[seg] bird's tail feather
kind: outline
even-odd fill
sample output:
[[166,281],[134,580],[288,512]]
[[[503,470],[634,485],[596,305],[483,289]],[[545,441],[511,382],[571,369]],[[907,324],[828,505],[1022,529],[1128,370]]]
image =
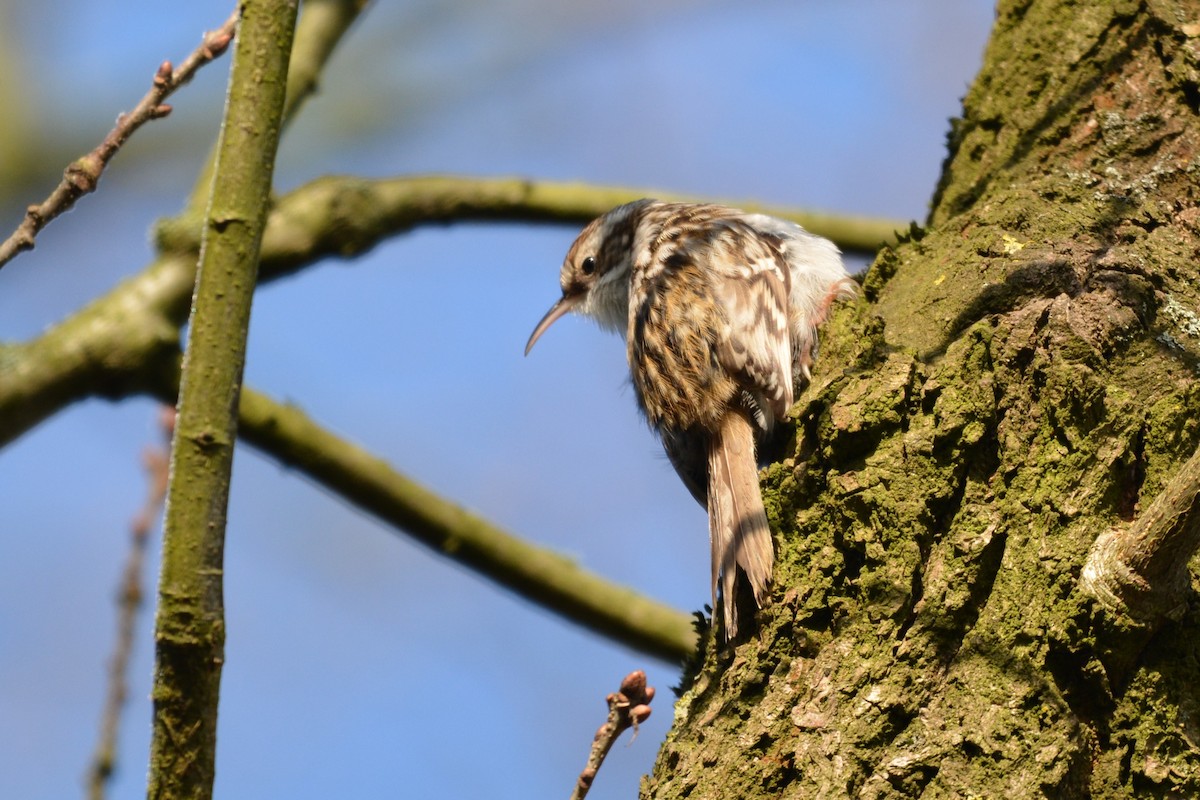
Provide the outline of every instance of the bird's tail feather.
[[727,640],[736,637],[738,630],[737,605],[735,601],[739,574],[744,574],[749,583],[756,605],[761,605],[773,572],[773,544],[760,492],[754,448],[754,432],[749,420],[739,411],[731,410],[722,417],[719,429],[712,435],[709,448],[709,475],[708,500],[712,569],[713,609],[717,608],[718,580]]

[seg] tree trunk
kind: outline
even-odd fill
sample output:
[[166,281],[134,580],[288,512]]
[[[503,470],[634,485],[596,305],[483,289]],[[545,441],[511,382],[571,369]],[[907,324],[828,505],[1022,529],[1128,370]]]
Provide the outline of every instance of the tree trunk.
[[859,307],[842,309],[825,331],[817,375],[795,409],[796,431],[787,456],[764,471],[764,494],[779,553],[774,592],[756,633],[732,650],[709,643],[704,662],[686,676],[675,726],[642,793],[653,798],[862,797],[1200,797],[1200,609],[1186,567],[1194,541],[1168,565],[1182,577],[1168,602],[1148,610],[1097,601],[1081,577],[1098,537],[1134,526],[1200,443],[1200,190],[1200,2],[1009,0],[1001,3],[985,63],[952,130],[945,167],[927,227],[880,256],[868,273]]

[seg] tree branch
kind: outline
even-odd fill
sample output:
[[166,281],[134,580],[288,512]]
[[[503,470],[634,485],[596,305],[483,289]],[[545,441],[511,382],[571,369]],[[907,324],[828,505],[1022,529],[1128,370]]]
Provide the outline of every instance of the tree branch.
[[[352,257],[363,253],[386,239],[421,225],[469,222],[545,222],[575,225],[585,223],[615,206],[647,195],[670,201],[712,202],[712,198],[702,198],[652,190],[506,178],[476,178],[434,175],[373,179],[339,176],[319,178],[281,197],[274,207],[263,248],[263,279],[285,275],[326,256]],[[884,244],[895,242],[895,232],[907,224],[899,221],[823,213],[744,202],[723,201],[752,212],[761,212],[798,222],[809,230],[832,239],[842,250],[872,253]],[[189,220],[174,219],[160,224],[155,238],[162,251],[188,251],[197,248],[195,227]]]
[[[159,232],[165,253],[148,268],[31,342],[0,346],[0,444],[10,440],[73,401],[95,395],[117,398],[148,392],[172,401],[174,388],[164,395],[157,366],[178,356],[178,327],[187,312],[195,244],[190,225],[165,226]],[[363,252],[388,236],[422,225],[471,220],[583,222],[621,202],[647,193],[643,191],[508,179],[476,180],[441,176],[371,180],[325,177],[281,197],[270,216],[261,247],[260,282],[283,276],[328,255],[348,256]],[[672,659],[694,648],[690,622],[682,628],[677,619],[667,640],[654,633],[641,648]],[[814,231],[828,234],[838,218],[746,204],[742,206],[800,220]],[[615,625],[611,634],[632,645],[643,633],[620,633],[623,603],[608,602],[607,621],[598,626]],[[858,236],[886,235],[898,225],[876,220],[860,230]],[[480,563],[479,570],[516,591],[520,579],[507,580],[495,574],[504,571]],[[555,605],[554,591],[535,584],[524,594],[534,600],[542,591]],[[460,533],[449,527],[424,535],[454,541]],[[564,612],[591,627],[588,610]],[[587,609],[589,603],[565,597],[563,607]],[[285,461],[289,459],[270,449],[260,437],[255,443]],[[391,521],[386,513],[370,507],[371,512]],[[394,501],[377,498],[378,509]],[[331,476],[328,483],[337,492],[336,479]],[[436,541],[428,546],[445,551]]]
[[[238,438],[282,464],[303,474],[341,498],[443,556],[466,567],[519,596],[589,630],[673,664],[693,655],[697,644],[694,617],[588,571],[566,556],[530,543],[432,491],[397,471],[387,462],[319,425],[296,407],[276,401],[249,387],[242,387],[239,400]],[[175,403],[179,382],[179,352],[158,359],[157,379],[149,391],[163,403]]]
[[237,19],[236,11],[220,28],[205,34],[201,44],[176,70],[169,61],[163,61],[155,75],[152,87],[131,112],[119,116],[116,125],[97,147],[68,166],[60,183],[42,204],[29,206],[21,224],[0,246],[0,269],[21,252],[33,249],[38,233],[52,220],[69,210],[80,197],[95,190],[106,166],[133,133],[148,121],[168,116],[172,108],[164,102],[175,90],[189,81],[198,69],[216,59],[226,50],[234,35]]
[[283,114],[284,126],[293,119],[304,104],[318,89],[320,76],[333,52],[351,26],[368,4],[368,0],[306,0],[303,11],[297,23],[295,40],[288,72],[287,94]]
[[1081,574],[1080,586],[1104,607],[1155,629],[1164,621],[1180,612],[1192,592],[1188,564],[1200,545],[1200,450],[1190,458],[1132,526],[1106,532],[1097,539]]
[[[147,391],[147,363],[157,363],[160,356],[179,352],[179,327],[186,319],[194,283],[201,213],[207,203],[212,180],[211,163],[204,169],[185,211],[175,224],[191,228],[192,249],[161,255],[143,271],[29,343],[0,344],[0,447],[76,400],[97,395],[115,399]],[[352,22],[363,9],[362,0],[310,0],[298,22],[287,89],[300,98],[314,90],[316,77]],[[300,99],[287,105],[293,115],[299,111]]]
[[247,387],[241,395],[239,434],[245,441],[278,461],[303,473],[366,512],[403,531],[436,552],[466,566],[516,594],[590,630],[667,661],[678,662],[692,654],[697,643],[691,617],[591,573],[565,557],[522,540],[400,474],[380,458],[322,428],[295,407],[282,405]]
[[210,798],[215,772],[216,727],[221,669],[224,661],[223,553],[229,482],[237,423],[237,407],[258,258],[280,130],[289,56],[299,0],[243,0],[242,12],[198,270],[173,441],[155,636],[154,714],[148,795],[153,798]]
[[107,782],[114,770],[117,757],[117,741],[121,712],[127,696],[127,671],[133,649],[137,613],[143,604],[144,592],[142,581],[146,551],[155,520],[162,509],[167,490],[170,453],[169,449],[176,416],[173,407],[164,406],[159,416],[159,423],[163,438],[160,447],[147,448],[143,460],[149,481],[149,488],[145,502],[131,523],[131,546],[122,575],[118,595],[118,634],[109,666],[109,681],[98,744],[88,771],[88,800],[101,800],[105,797]]
[[[0,345],[0,447],[67,405],[88,396],[122,397],[145,391],[150,377],[145,365],[178,347],[178,327],[186,318],[194,276],[194,255],[198,248],[194,224],[183,217],[160,224],[157,234],[162,255],[150,266],[32,341]],[[511,179],[476,179],[445,177],[406,177],[377,180],[339,177],[318,179],[278,199],[267,223],[260,256],[259,283],[288,275],[326,256],[350,257],[363,253],[389,237],[423,225],[467,221],[542,221],[577,224],[588,220],[619,203],[646,194],[642,191]],[[799,221],[814,232],[832,236],[845,250],[867,241],[882,241],[899,223],[802,212],[747,203],[741,207]],[[649,192],[673,200],[677,195]]]
[[[332,54],[352,24],[366,8],[367,0],[307,0],[298,19],[288,71],[287,92],[283,114],[284,128],[297,115],[307,99],[316,92],[320,76]],[[215,148],[209,154],[196,179],[185,210],[176,220],[198,231],[211,184],[216,155]]]
[[623,731],[632,726],[637,733],[637,726],[649,718],[651,711],[649,704],[655,695],[655,688],[648,686],[644,671],[636,670],[625,677],[618,692],[609,694],[606,699],[609,709],[607,720],[596,732],[586,765],[582,770],[569,800],[584,800],[597,774],[613,744]]
[[[585,572],[561,557],[532,547],[427,492],[424,499],[408,499],[394,488],[417,486],[353,446],[342,465],[319,451],[344,446],[322,430],[319,447],[303,440],[317,428],[294,409],[281,414],[259,405],[259,415],[242,421],[244,436],[270,454],[305,471],[374,514],[398,526],[415,528],[419,540],[446,554],[459,542],[457,554],[468,565],[525,597],[632,646],[674,661],[695,649],[690,619]],[[173,402],[175,387],[164,393],[156,372],[163,360],[178,357],[178,326],[186,313],[192,270],[187,249],[162,256],[152,266],[33,341],[0,348],[0,443],[10,440],[73,401],[95,395],[117,398],[149,391]],[[260,279],[283,276],[326,255],[364,252],[384,237],[419,225],[460,219],[582,221],[643,192],[513,180],[474,180],[436,177],[370,181],[347,178],[320,179],[283,197],[273,211],[262,243]],[[365,481],[351,469],[375,461]],[[453,520],[467,521],[466,528],[483,538],[472,540]],[[510,547],[489,538],[489,530],[511,541]],[[817,231],[819,224],[774,208],[771,212],[803,219]],[[544,586],[545,575],[571,576]],[[554,565],[552,569],[528,569],[535,564]]]
[[1100,612],[1094,618],[1096,650],[1111,686],[1119,692],[1133,674],[1144,651],[1165,623],[1185,615],[1189,598],[1193,593],[1188,563],[1200,545],[1200,451],[1196,451],[1132,525],[1110,529],[1096,539],[1081,572],[1078,584],[1085,594],[1097,600]]

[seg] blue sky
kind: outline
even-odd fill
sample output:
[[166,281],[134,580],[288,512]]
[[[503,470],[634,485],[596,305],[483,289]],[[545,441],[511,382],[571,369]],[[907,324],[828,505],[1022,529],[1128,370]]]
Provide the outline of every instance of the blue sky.
[[[578,7],[538,0],[491,3],[375,3],[330,65],[322,90],[282,145],[276,184],[285,190],[326,172],[378,176],[433,172],[585,180],[909,219],[922,219],[943,158],[945,132],[979,64],[992,17],[991,3],[978,0],[718,3],[671,0],[649,6],[629,0]],[[644,668],[659,691],[653,716],[634,743],[619,742],[590,797],[632,798],[669,725],[677,669],[589,635],[427,552],[251,450],[236,456],[226,556],[229,634],[222,692],[217,789],[219,797],[554,797],[567,795],[604,713],[603,698],[631,668]],[[358,261],[325,263],[262,289],[255,301],[246,379],[252,386],[300,405],[321,423],[383,455],[400,470],[527,538],[573,555],[589,568],[689,612],[708,601],[706,522],[636,413],[620,342],[579,319],[562,320],[523,358],[525,337],[557,294],[558,267],[575,231],[557,227],[477,225],[426,229],[390,241]],[[155,439],[153,402],[94,400],[70,408],[0,452],[0,794],[30,800],[76,796],[95,740],[115,622],[114,594],[132,518],[146,490],[138,453]],[[93,195],[43,233],[37,248],[0,271],[0,340],[27,339],[143,266],[151,255],[147,232],[154,219],[178,210],[216,128],[229,62],[223,59],[174,97],[175,114],[137,134]],[[0,5],[0,24],[28,102],[21,123],[35,136],[63,133],[73,142],[95,142],[143,92],[162,58],[180,59],[229,12],[222,3],[57,2]],[[150,611],[141,623],[112,798],[143,796],[149,732]],[[5,193],[6,230],[33,198]],[[47,192],[64,164],[44,164]]]

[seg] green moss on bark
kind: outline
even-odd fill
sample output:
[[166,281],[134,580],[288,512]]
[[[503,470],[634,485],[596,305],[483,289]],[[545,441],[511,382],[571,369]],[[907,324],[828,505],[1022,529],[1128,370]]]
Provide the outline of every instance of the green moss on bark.
[[824,359],[796,409],[796,435],[788,457],[764,471],[764,489],[778,546],[777,584],[758,636],[732,650],[713,651],[679,703],[679,718],[643,791],[644,797],[1200,797],[1196,609],[1152,638],[1111,636],[1112,622],[1079,587],[1079,574],[1098,534],[1134,518],[1196,448],[1200,317],[1197,74],[1200,4],[1132,1],[1098,4],[1030,0],[1002,3],[983,71],[966,99],[927,227],[883,252],[867,276],[860,306],[842,310],[824,332]]

